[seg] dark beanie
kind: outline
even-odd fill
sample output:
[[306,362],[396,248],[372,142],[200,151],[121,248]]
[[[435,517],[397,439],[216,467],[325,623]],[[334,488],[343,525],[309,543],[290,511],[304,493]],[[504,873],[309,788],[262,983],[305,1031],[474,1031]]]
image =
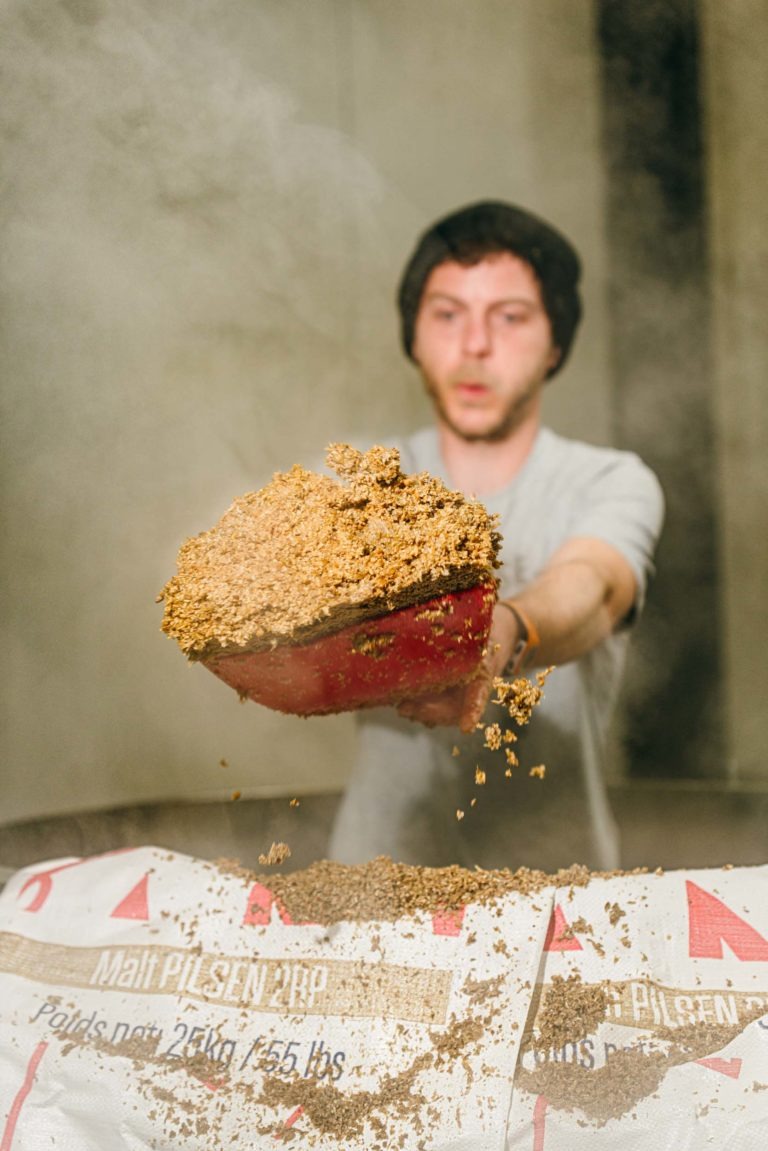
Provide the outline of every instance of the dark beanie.
[[557,366],[548,373],[553,376],[563,365],[569,353],[581,314],[581,304],[578,287],[581,268],[579,256],[568,240],[551,226],[527,211],[499,201],[484,201],[467,206],[443,218],[423,233],[403,273],[398,292],[402,341],[405,352],[411,359],[416,318],[425,284],[432,269],[449,260],[471,266],[493,253],[509,252],[529,263],[540,284],[543,303],[551,323],[554,342],[561,354]]

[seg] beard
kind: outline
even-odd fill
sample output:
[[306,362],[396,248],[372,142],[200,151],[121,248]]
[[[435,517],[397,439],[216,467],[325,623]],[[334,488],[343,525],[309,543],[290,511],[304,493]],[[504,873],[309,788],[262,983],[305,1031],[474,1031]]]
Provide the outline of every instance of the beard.
[[469,431],[459,426],[450,415],[437,388],[429,379],[423,377],[426,391],[432,402],[439,420],[444,424],[458,437],[468,443],[497,443],[505,440],[527,419],[532,401],[538,396],[542,386],[542,381],[534,380],[519,394],[511,399],[493,424],[481,431]]

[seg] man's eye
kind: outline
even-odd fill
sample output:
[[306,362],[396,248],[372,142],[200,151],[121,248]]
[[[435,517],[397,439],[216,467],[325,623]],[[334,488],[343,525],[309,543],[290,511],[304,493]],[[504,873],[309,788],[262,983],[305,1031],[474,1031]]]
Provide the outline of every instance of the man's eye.
[[522,322],[525,316],[521,313],[505,312],[501,314],[503,321],[507,324],[513,324]]
[[452,320],[457,314],[454,310],[446,309],[437,309],[434,314],[436,319],[443,320]]

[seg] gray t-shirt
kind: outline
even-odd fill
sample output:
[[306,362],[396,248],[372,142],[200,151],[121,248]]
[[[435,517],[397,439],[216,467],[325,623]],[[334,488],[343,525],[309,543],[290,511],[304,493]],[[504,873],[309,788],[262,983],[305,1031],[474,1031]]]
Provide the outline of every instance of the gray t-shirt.
[[[607,801],[604,783],[610,722],[624,668],[628,633],[624,626],[579,660],[557,668],[545,682],[545,697],[513,747],[521,763],[507,778],[504,752],[484,749],[482,732],[468,737],[453,729],[431,728],[399,718],[393,708],[359,712],[356,765],[338,815],[330,844],[331,857],[353,864],[385,853],[400,861],[432,866],[460,863],[470,867],[539,867],[549,871],[578,861],[596,869],[619,865],[618,838]],[[637,578],[638,592],[633,617],[641,607],[663,516],[663,497],[658,480],[636,455],[565,439],[542,428],[525,464],[510,484],[482,501],[498,518],[503,539],[500,595],[511,597],[539,574],[558,547],[575,536],[598,537],[624,554]],[[403,472],[429,471],[451,486],[441,457],[436,429],[425,429],[399,444]],[[505,723],[506,713],[491,703],[484,721]],[[528,776],[531,766],[546,765],[545,779]],[[484,786],[475,784],[475,767],[487,773]]]

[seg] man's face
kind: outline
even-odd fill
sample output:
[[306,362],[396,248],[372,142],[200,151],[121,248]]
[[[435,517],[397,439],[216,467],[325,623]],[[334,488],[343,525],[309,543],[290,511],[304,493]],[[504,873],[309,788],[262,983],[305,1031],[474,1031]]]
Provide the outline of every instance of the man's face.
[[413,353],[441,421],[464,440],[501,441],[538,408],[543,381],[560,356],[553,343],[550,320],[543,305],[539,284],[529,264],[510,253],[498,253],[469,266],[450,261],[437,266],[427,279],[416,320]]

